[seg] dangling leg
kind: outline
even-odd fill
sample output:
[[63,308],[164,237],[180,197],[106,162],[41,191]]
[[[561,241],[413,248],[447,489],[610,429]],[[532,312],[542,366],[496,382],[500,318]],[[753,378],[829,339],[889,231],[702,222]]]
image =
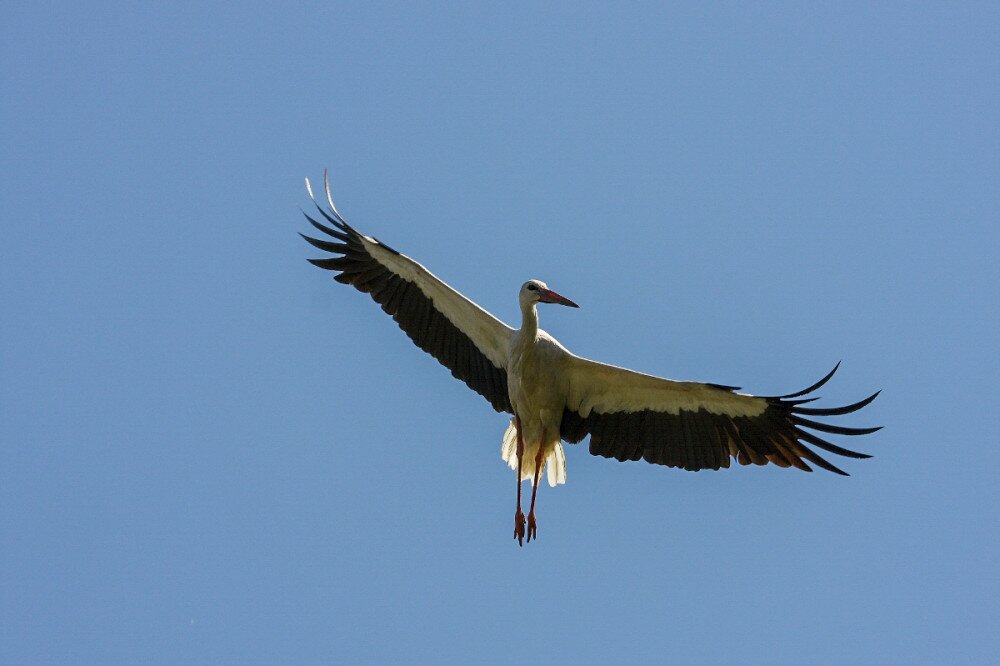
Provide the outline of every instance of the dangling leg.
[[517,478],[517,505],[515,517],[515,521],[514,538],[519,541],[519,545],[523,546],[523,540],[525,536],[525,517],[521,508],[521,488],[522,460],[524,452],[524,445],[520,418],[515,415],[515,424],[517,432],[517,443],[516,447],[517,465],[516,480]]
[[[527,540],[529,543],[533,537],[537,540],[537,528],[534,510],[539,482],[540,472],[542,468],[544,459],[544,446],[540,444],[538,450],[535,460],[536,467],[534,474],[534,483],[528,517]],[[544,442],[544,429],[542,435],[542,442]]]

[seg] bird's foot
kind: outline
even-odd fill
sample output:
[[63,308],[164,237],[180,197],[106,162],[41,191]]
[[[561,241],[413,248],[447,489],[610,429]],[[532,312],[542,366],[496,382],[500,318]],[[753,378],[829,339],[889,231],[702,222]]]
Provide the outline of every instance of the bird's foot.
[[533,511],[528,513],[527,534],[527,542],[531,543],[530,542],[533,538],[537,540],[537,527],[536,522],[535,515]]
[[523,542],[525,535],[525,516],[519,507],[515,515],[514,539],[518,540],[520,546],[523,546]]

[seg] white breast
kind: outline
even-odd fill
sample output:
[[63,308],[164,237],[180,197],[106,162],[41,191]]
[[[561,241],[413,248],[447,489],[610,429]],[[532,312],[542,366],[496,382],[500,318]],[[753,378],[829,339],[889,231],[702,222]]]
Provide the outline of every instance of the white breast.
[[545,417],[554,418],[557,429],[568,390],[563,369],[564,361],[568,353],[556,340],[542,330],[534,340],[524,339],[519,331],[512,338],[507,370],[509,395],[516,414],[523,420],[532,421]]

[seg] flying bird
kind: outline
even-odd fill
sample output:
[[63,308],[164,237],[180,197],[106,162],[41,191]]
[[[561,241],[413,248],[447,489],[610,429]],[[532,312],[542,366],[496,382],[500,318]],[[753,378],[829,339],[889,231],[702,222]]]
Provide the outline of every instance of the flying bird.
[[[818,398],[808,396],[830,380],[840,363],[821,380],[801,391],[779,396],[758,396],[737,392],[740,387],[665,379],[575,356],[539,326],[538,305],[553,304],[575,308],[579,306],[535,278],[524,282],[517,293],[522,317],[520,329],[510,327],[432,274],[422,265],[375,238],[360,233],[340,215],[330,195],[329,180],[324,176],[327,210],[316,201],[308,178],[305,186],[324,222],[305,214],[309,223],[330,240],[301,236],[313,246],[333,256],[308,260],[316,266],[335,272],[334,279],[370,295],[419,348],[435,357],[456,377],[485,398],[496,411],[512,414],[501,444],[501,457],[516,471],[517,489],[514,536],[520,545],[538,536],[535,507],[540,475],[545,470],[550,487],[566,482],[566,460],[562,441],[575,444],[590,436],[590,453],[620,461],[640,461],[693,471],[728,468],[732,459],[743,465],[774,465],[812,471],[809,462],[828,471],[848,476],[809,447],[851,458],[871,457],[826,441],[812,431],[842,435],[865,435],[881,429],[845,427],[811,419],[857,412],[874,400],[878,393],[844,407],[820,408],[802,406]],[[527,518],[522,511],[522,481],[531,480],[532,490]]]

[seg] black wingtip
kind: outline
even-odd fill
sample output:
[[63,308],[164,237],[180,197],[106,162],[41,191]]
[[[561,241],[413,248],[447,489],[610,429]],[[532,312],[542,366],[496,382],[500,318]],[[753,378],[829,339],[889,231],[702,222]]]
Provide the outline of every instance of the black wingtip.
[[313,227],[327,235],[346,242],[349,238],[346,234],[329,227],[319,222],[303,211],[303,214],[307,220]]
[[853,436],[870,434],[882,429],[882,426],[862,428],[848,427],[822,423],[803,418],[795,417],[795,424],[828,433]]
[[307,177],[305,180],[307,192],[316,208],[325,219],[332,224],[343,231],[357,233],[346,221],[340,214],[333,202],[330,190],[327,169],[324,169],[324,187],[327,200],[330,210],[329,214],[316,199],[313,193],[311,183]]
[[795,430],[797,438],[831,453],[851,458],[860,459],[866,459],[871,457],[871,455],[843,448],[825,440],[812,433],[805,431],[796,426]]
[[842,361],[838,361],[832,370],[820,380],[813,385],[803,390],[793,393],[781,396],[778,396],[778,399],[785,399],[794,398],[808,394],[818,389],[827,383],[833,376],[839,368]]
[[347,244],[335,243],[310,237],[300,232],[299,234],[306,242],[315,247],[322,250],[333,253],[346,254],[349,249]]
[[792,413],[819,416],[837,416],[852,413],[861,409],[871,403],[880,394],[881,389],[870,396],[862,400],[852,404],[841,407],[833,408],[810,408],[800,407],[797,405],[804,404],[800,401],[788,401],[796,403],[791,408]]
[[[819,396],[810,398],[782,401],[783,405],[792,407],[813,402],[819,399]],[[794,408],[792,411],[796,411]]]

